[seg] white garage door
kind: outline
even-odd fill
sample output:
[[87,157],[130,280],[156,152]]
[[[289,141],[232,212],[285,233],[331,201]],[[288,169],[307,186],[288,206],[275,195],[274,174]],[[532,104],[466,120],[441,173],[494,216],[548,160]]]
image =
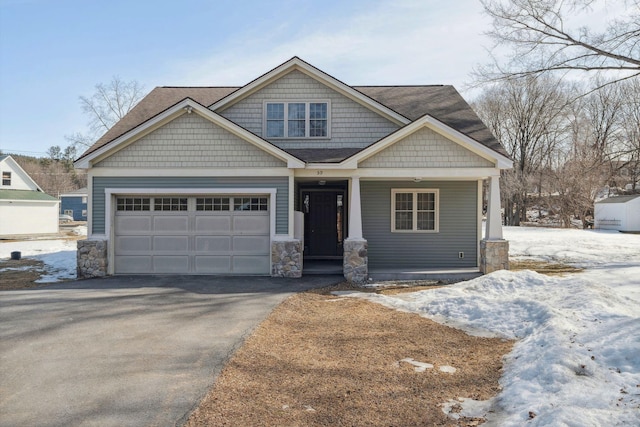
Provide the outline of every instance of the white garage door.
[[187,197],[165,196],[142,197],[138,196],[119,196],[116,201],[115,222],[115,274],[121,274],[270,274],[270,243],[269,196],[220,196],[214,195]]

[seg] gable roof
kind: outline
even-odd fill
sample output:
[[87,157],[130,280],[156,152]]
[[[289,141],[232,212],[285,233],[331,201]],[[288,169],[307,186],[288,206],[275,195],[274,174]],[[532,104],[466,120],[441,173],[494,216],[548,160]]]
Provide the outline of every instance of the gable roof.
[[371,110],[375,111],[380,115],[399,125],[408,124],[410,120],[393,110],[358,91],[352,87],[304,61],[295,55],[294,57],[252,81],[226,97],[210,105],[211,110],[223,110],[228,107],[274,82],[292,71],[298,71],[322,83],[331,89]]
[[128,142],[133,138],[138,138],[150,132],[184,114],[195,113],[235,135],[249,143],[254,145],[286,163],[288,167],[303,167],[304,163],[298,158],[256,135],[195,101],[190,98],[186,98],[175,104],[137,126],[129,131],[91,151],[86,153],[74,162],[75,167],[88,168],[91,160],[98,159]]
[[[294,69],[302,71],[322,81],[332,88],[355,100],[392,118],[401,125],[405,125],[426,115],[430,115],[439,121],[505,157],[510,156],[454,87],[449,85],[411,86],[349,86],[312,66],[295,56],[290,60],[259,77],[243,87],[156,87],[92,146],[80,156],[79,160],[117,139],[135,128],[152,119],[180,101],[189,98],[204,106],[210,106],[211,110],[223,109],[240,99],[252,93]],[[338,162],[352,155],[359,150],[343,149],[344,157],[340,158],[341,151],[333,150],[322,153],[321,149],[307,150],[290,150],[285,151],[306,162]]]
[[[44,193],[43,189],[39,186],[35,180],[25,171],[11,155],[4,155],[0,157],[0,163],[4,163],[10,167],[12,171],[19,175],[27,185],[33,189],[25,191],[35,191]],[[10,189],[15,191],[15,188]]]

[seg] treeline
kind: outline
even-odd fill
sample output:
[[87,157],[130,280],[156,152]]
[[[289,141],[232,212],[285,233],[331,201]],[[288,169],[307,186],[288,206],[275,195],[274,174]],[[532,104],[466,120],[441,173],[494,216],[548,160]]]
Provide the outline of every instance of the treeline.
[[86,172],[73,168],[73,161],[76,156],[76,149],[72,146],[62,149],[58,146],[53,146],[49,148],[46,157],[39,158],[11,153],[9,152],[0,154],[10,154],[11,156],[47,194],[57,197],[62,194],[82,188],[87,186]]
[[604,85],[596,79],[587,87],[569,83],[547,76],[531,76],[524,79],[502,81],[483,91],[474,104],[475,110],[510,154],[514,162],[514,169],[503,172],[501,182],[502,204],[505,211],[504,219],[505,225],[517,225],[528,220],[528,213],[547,212],[562,227],[581,224],[585,225],[592,219],[594,202],[600,198],[618,194],[640,193],[640,77]]

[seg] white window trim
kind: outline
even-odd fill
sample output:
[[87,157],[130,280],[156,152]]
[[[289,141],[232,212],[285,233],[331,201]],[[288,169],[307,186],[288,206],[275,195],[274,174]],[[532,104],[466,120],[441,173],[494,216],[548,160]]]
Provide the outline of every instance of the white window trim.
[[[263,103],[263,119],[262,134],[264,139],[287,140],[303,139],[306,140],[316,140],[331,139],[331,101],[327,99],[313,100],[299,100],[291,99],[289,100],[265,100]],[[287,135],[288,129],[288,103],[302,103],[306,104],[305,111],[305,137],[290,137]],[[284,117],[284,128],[285,136],[281,137],[267,137],[267,104],[285,104]],[[323,103],[327,104],[327,136],[308,136],[310,129],[310,109],[308,105],[312,103]]]
[[[439,213],[440,209],[439,194],[439,189],[421,188],[413,188],[395,189],[391,189],[391,233],[439,233]],[[417,230],[417,193],[435,193],[435,222],[433,230]],[[396,209],[396,193],[413,193],[413,226],[412,230],[396,230],[395,217]]]

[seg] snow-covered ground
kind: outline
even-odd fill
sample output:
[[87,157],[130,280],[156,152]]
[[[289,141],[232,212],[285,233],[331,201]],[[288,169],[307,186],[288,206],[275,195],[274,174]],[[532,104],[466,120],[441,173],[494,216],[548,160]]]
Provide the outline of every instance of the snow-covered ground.
[[[494,400],[480,404],[461,395],[459,402],[442,402],[445,413],[456,403],[464,408],[460,415],[485,416],[489,421],[487,425],[512,426],[640,426],[640,236],[604,231],[506,227],[504,237],[510,241],[511,257],[565,263],[585,268],[584,272],[561,277],[550,277],[530,271],[500,271],[448,287],[390,296],[366,293],[350,293],[345,296],[365,298],[400,310],[413,312],[478,335],[490,335],[518,339],[514,349],[506,358],[503,375],[500,381],[503,390]],[[425,365],[430,360],[419,360]]]
[[[506,227],[505,238],[509,240],[511,257],[566,263],[585,268],[584,272],[563,277],[551,277],[528,271],[513,272],[500,271],[449,287],[391,296],[353,292],[350,296],[366,298],[400,310],[415,312],[474,334],[499,336],[518,339],[513,351],[507,356],[501,383],[503,390],[493,401],[479,403],[460,395],[461,402],[443,402],[444,411],[459,403],[464,407],[460,415],[486,416],[492,426],[640,426],[640,236],[604,231]],[[0,242],[0,259],[9,258],[12,251],[21,251],[23,256],[43,260],[48,273],[43,280],[51,282],[76,278],[76,241],[35,240],[21,242]],[[415,360],[409,354],[403,363],[410,363],[421,369],[429,369],[430,360]],[[455,367],[441,367],[454,376]]]
[[[42,283],[53,283],[66,280],[76,279],[76,262],[77,242],[73,240],[54,239],[56,240],[27,240],[12,242],[4,242],[0,241],[0,259],[6,259],[10,258],[12,252],[17,251],[21,252],[22,258],[31,258],[39,260],[44,263],[45,274],[35,282]],[[74,234],[81,235],[87,235],[87,230],[86,226],[78,226],[73,229]],[[10,269],[0,267],[0,281],[2,271]]]

